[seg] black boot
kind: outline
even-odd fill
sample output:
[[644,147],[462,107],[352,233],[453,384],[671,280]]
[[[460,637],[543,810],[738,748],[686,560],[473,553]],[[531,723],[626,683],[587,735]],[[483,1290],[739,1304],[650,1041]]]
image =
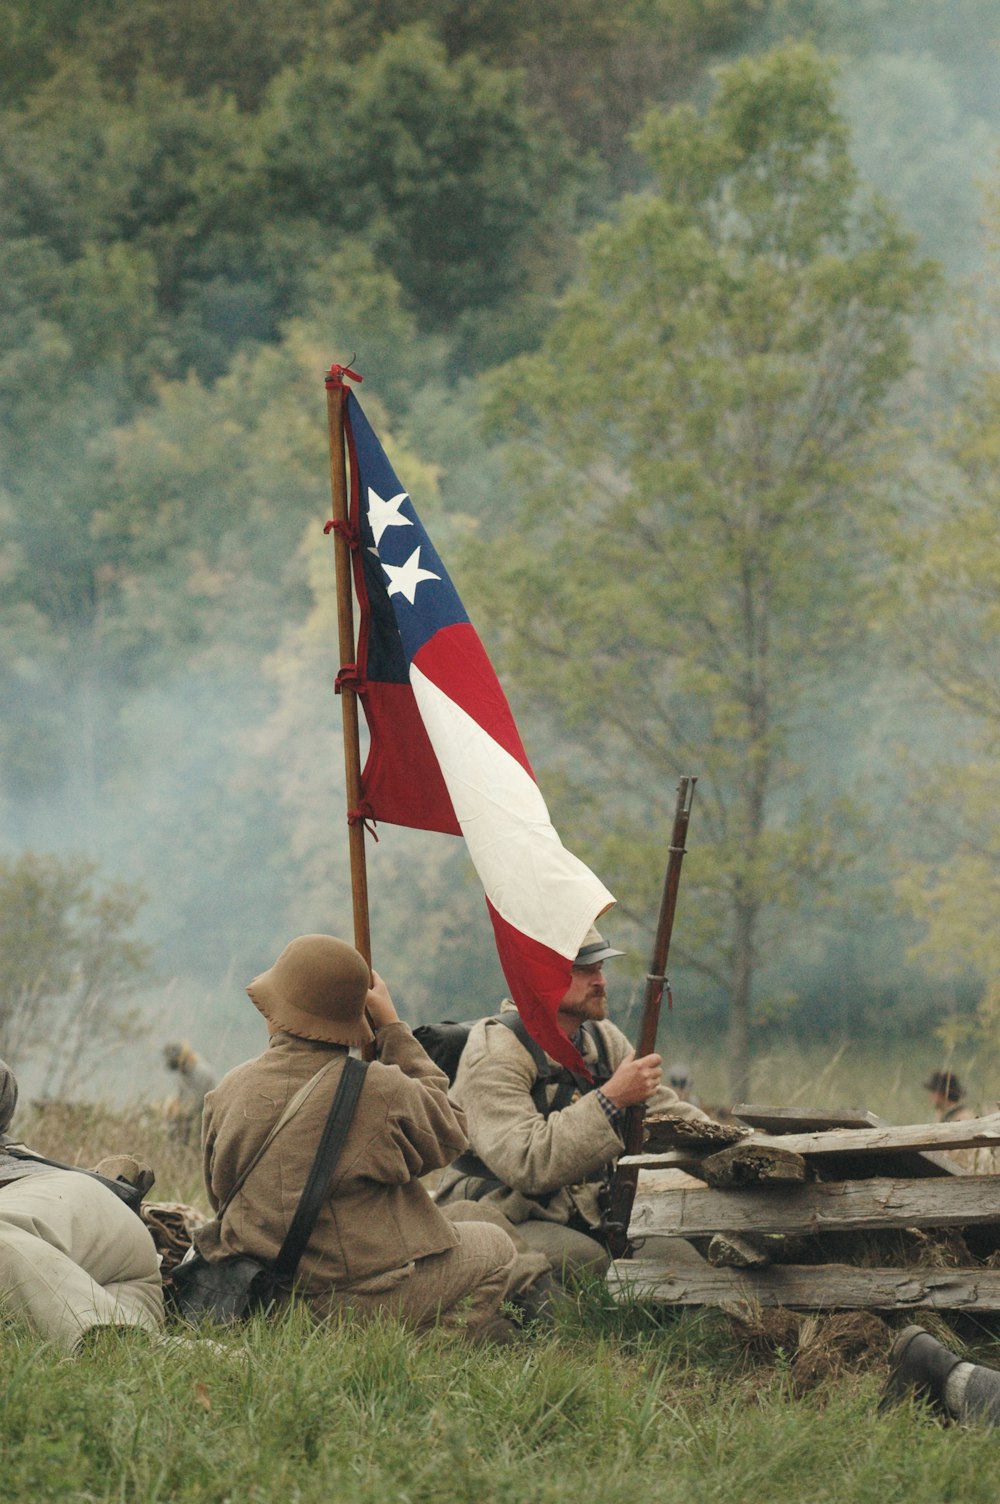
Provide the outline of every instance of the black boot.
[[880,1404],[879,1409],[884,1410],[910,1393],[928,1400],[942,1413],[947,1413],[945,1406],[945,1386],[948,1376],[963,1360],[951,1352],[922,1327],[912,1325],[900,1331],[893,1344],[889,1355],[890,1371]]

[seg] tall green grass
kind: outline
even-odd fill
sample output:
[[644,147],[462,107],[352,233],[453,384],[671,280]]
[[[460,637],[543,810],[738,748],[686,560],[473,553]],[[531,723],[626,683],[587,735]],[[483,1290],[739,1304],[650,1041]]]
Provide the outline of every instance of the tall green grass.
[[[852,1107],[870,1111],[893,1123],[906,1124],[930,1119],[928,1096],[922,1085],[934,1068],[944,1065],[957,1073],[965,1089],[968,1105],[979,1112],[995,1112],[1000,1098],[1000,1081],[990,1073],[988,1060],[971,1046],[950,1056],[932,1035],[917,1040],[906,1038],[845,1040],[835,1045],[812,1041],[799,1042],[791,1033],[780,1042],[758,1050],[752,1063],[750,1099],[754,1104],[821,1108]],[[700,1035],[686,1020],[683,1034],[670,1019],[661,1022],[658,1046],[666,1064],[682,1060],[692,1068],[696,1092],[703,1104],[730,1105],[724,1040]]]
[[[316,1327],[294,1307],[271,1326],[258,1319],[236,1333],[219,1332],[164,1346],[136,1332],[107,1332],[76,1359],[63,1359],[17,1323],[0,1321],[0,1502],[58,1501],[75,1504],[423,1504],[742,1504],[980,1504],[996,1504],[1000,1432],[947,1426],[913,1401],[880,1416],[876,1406],[885,1372],[885,1351],[867,1352],[804,1394],[794,1380],[793,1355],[779,1346],[753,1343],[721,1312],[662,1313],[639,1305],[616,1305],[601,1286],[584,1291],[553,1332],[498,1351],[474,1350],[440,1332],[418,1339],[392,1322]],[[159,1118],[143,1109],[121,1114],[79,1104],[43,1107],[16,1126],[34,1146],[58,1158],[88,1165],[121,1150],[150,1160],[158,1172],[153,1198],[204,1204],[197,1146],[175,1140]],[[824,1105],[869,1105],[836,1091],[842,1056],[812,1080],[834,1092]],[[968,1355],[1000,1365],[1000,1346],[984,1330],[965,1329],[977,1342]]]
[[139,1334],[109,1333],[76,1360],[61,1360],[19,1328],[0,1329],[0,1495],[6,1501],[113,1501],[324,1504],[483,1504],[634,1504],[644,1500],[736,1504],[936,1504],[948,1499],[995,1504],[998,1433],[945,1427],[912,1402],[880,1417],[877,1374],[850,1373],[801,1399],[792,1394],[781,1362],[752,1360],[716,1313],[659,1321],[634,1308],[610,1311],[593,1301],[568,1318],[554,1335],[493,1352],[471,1349],[439,1333],[419,1340],[393,1323],[315,1328],[294,1308],[272,1327],[257,1320],[218,1349],[203,1340],[161,1349]]

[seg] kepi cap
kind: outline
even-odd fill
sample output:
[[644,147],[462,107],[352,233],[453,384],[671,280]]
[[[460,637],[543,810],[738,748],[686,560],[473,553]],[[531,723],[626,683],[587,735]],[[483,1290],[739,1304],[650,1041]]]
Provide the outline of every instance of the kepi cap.
[[607,944],[596,928],[592,927],[586,934],[573,963],[576,968],[590,965],[623,955],[623,951],[615,949]]

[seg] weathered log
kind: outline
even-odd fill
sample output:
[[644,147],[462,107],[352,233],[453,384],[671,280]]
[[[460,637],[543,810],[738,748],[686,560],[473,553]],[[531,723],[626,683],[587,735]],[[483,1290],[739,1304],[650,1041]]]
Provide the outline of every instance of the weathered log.
[[731,1307],[740,1304],[828,1311],[842,1309],[905,1310],[920,1308],[1000,1311],[1000,1270],[897,1268],[857,1268],[845,1265],[773,1265],[756,1271],[709,1267],[666,1268],[661,1261],[639,1259],[614,1263],[608,1275],[608,1286],[615,1298],[644,1300],[659,1304]]
[[[739,1104],[732,1110],[735,1118],[751,1127],[773,1135],[785,1135],[790,1133],[824,1131],[841,1128],[891,1127],[885,1119],[862,1109],[852,1108],[810,1109]],[[877,1175],[926,1177],[962,1173],[951,1155],[902,1149],[876,1153],[869,1150],[865,1158],[844,1154],[824,1163],[824,1179],[861,1178]]]
[[[970,1147],[1000,1147],[1000,1113],[962,1122],[855,1128],[779,1135],[755,1134],[752,1141],[758,1146],[775,1148],[821,1160],[847,1154],[857,1156],[864,1153],[909,1150],[948,1150]],[[653,1167],[658,1157],[654,1154],[622,1156],[622,1163]],[[672,1142],[678,1146],[691,1143],[678,1123]],[[658,1137],[666,1149],[667,1119],[660,1119]]]
[[[655,1156],[656,1162],[653,1168],[642,1168],[639,1173],[643,1177],[668,1172],[672,1174],[683,1172],[698,1179],[701,1183],[705,1183],[704,1166],[706,1159],[714,1156],[683,1149],[662,1152]],[[643,1182],[641,1178],[639,1184],[641,1189]]]
[[760,1106],[740,1103],[732,1107],[732,1115],[738,1121],[754,1129],[773,1134],[822,1131],[845,1128],[860,1128],[884,1125],[885,1120],[860,1108],[803,1108],[783,1106]]
[[[773,1263],[773,1250],[769,1239],[756,1235],[725,1234],[717,1233],[710,1241],[707,1252],[708,1263],[714,1267],[749,1268],[761,1268]],[[780,1238],[773,1241],[780,1243]]]
[[781,1233],[809,1236],[828,1231],[875,1230],[906,1227],[964,1227],[1000,1223],[1000,1176],[979,1177],[970,1175],[920,1181],[884,1179],[791,1186],[761,1185],[752,1190],[716,1190],[698,1187],[651,1195],[636,1195],[629,1235],[640,1238],[654,1235],[687,1237],[710,1236],[716,1233]]
[[748,1138],[751,1130],[743,1125],[699,1119],[682,1119],[668,1114],[658,1116],[648,1115],[644,1121],[644,1142],[647,1151],[681,1148],[715,1152],[724,1146],[734,1144]]
[[705,1159],[701,1166],[701,1176],[709,1186],[718,1189],[761,1183],[804,1183],[814,1177],[803,1156],[780,1149],[762,1146],[750,1141],[734,1145]]

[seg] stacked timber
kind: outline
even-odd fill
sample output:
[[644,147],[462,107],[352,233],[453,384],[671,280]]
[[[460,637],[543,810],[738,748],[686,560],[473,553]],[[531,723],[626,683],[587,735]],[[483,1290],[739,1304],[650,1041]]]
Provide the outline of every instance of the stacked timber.
[[640,1170],[629,1232],[635,1255],[613,1264],[608,1283],[617,1295],[661,1304],[730,1306],[743,1302],[803,1311],[941,1309],[1000,1311],[1000,1173],[963,1174],[953,1156],[959,1150],[995,1150],[1000,1144],[1000,1113],[964,1122],[892,1126],[869,1114],[848,1109],[817,1111],[741,1106],[733,1109],[734,1124],[697,1124],[666,1118],[649,1120],[645,1152],[621,1160]]

